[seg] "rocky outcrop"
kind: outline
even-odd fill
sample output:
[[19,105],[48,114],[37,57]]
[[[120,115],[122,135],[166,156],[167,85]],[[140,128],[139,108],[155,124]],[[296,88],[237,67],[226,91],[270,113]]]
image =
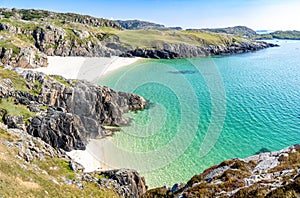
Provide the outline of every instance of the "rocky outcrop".
[[[42,52],[50,56],[75,56],[96,57],[113,56],[113,55],[117,56],[124,52],[122,51],[128,48],[122,49],[125,47],[117,41],[119,40],[116,37],[106,38],[106,34],[89,32],[82,30],[72,30],[68,32],[62,28],[56,27],[52,25],[46,24],[45,27],[40,27],[36,29],[31,33],[35,41],[35,46]],[[114,46],[111,44],[115,44]]]
[[224,45],[212,45],[199,47],[199,46],[190,45],[185,43],[177,44],[164,44],[162,49],[136,49],[131,51],[125,52],[127,53],[120,55],[126,57],[130,57],[135,56],[147,58],[166,59],[183,58],[200,57],[205,56],[222,55],[226,55],[242,53],[251,52],[270,47],[274,47],[279,45],[263,42],[243,42],[241,43],[234,43],[228,46]]
[[15,91],[13,87],[13,83],[12,83],[11,79],[7,78],[0,80],[0,98],[5,98],[10,97],[14,95]]
[[33,68],[44,67],[48,66],[48,61],[47,56],[43,53],[40,52],[32,46],[22,47],[15,46],[7,47],[1,47],[0,45],[0,62],[4,65],[9,65],[14,67],[29,68]]
[[[49,175],[51,181],[57,185],[71,185],[85,191],[86,183],[92,183],[99,188],[99,192],[104,189],[110,189],[117,193],[122,197],[127,197],[138,198],[146,192],[147,188],[144,178],[140,174],[133,170],[125,169],[114,170],[102,172],[84,173],[82,171],[83,167],[81,165],[71,161],[63,150],[55,148],[41,140],[39,137],[34,137],[22,130],[18,129],[8,129],[6,125],[0,123],[1,134],[5,133],[8,139],[4,139],[0,138],[0,143],[15,151],[17,155],[15,157],[25,162],[23,163],[17,162],[22,168],[30,170],[30,166],[34,167],[34,171],[44,175]],[[61,172],[60,177],[55,178],[51,177],[49,170],[52,171],[58,170],[61,168],[68,168],[63,166],[65,166],[68,162],[71,169],[75,172],[76,177],[71,179]],[[66,162],[62,164],[52,164],[45,168],[37,165],[38,161],[45,161],[51,159],[53,159],[57,161]],[[59,175],[58,171],[55,175]],[[93,192],[97,194],[97,191]]]
[[4,125],[5,124],[0,123],[0,129],[4,130],[12,137],[18,137],[16,138],[10,138],[10,141],[1,139],[0,141],[6,145],[17,150],[18,154],[18,158],[25,160],[27,162],[31,162],[34,160],[45,160],[46,156],[47,157],[55,158],[53,157],[62,158],[66,158],[67,156],[63,150],[54,148],[50,145],[40,139],[41,138],[34,137],[22,130],[13,128],[9,129],[8,126]]
[[160,29],[167,28],[164,25],[153,23],[145,21],[135,20],[119,20],[115,21],[117,22],[123,27],[121,28],[132,30],[149,29]]
[[[4,65],[10,65],[16,67],[30,68],[43,67],[47,66],[47,56],[73,56],[96,57],[122,56],[126,57],[135,56],[150,58],[161,58],[165,59],[180,58],[186,58],[202,56],[231,54],[248,52],[274,46],[274,45],[261,42],[256,42],[249,39],[241,38],[235,39],[234,35],[243,36],[253,34],[250,29],[241,26],[224,29],[226,34],[216,34],[205,31],[204,34],[210,34],[215,40],[212,42],[202,35],[203,30],[175,31],[181,28],[168,28],[161,25],[148,22],[135,20],[125,21],[114,21],[96,18],[89,16],[67,13],[57,13],[40,10],[36,10],[0,9],[0,15],[7,20],[0,20],[0,62]],[[120,23],[126,29],[133,29],[145,31],[145,37],[150,37],[142,42],[135,42],[127,38],[138,36],[141,32],[126,33],[125,38],[121,31]],[[212,32],[222,32],[223,29],[214,29],[209,31]],[[155,40],[156,35],[162,36]],[[186,39],[177,40],[182,37]],[[103,30],[98,27],[105,27]],[[167,29],[171,31],[163,31]]]
[[136,197],[136,198],[140,197],[146,192],[147,188],[144,177],[141,177],[137,172],[133,170],[124,169],[120,169],[118,170],[114,170],[102,172],[100,174],[106,178],[100,178],[98,181],[99,185],[105,187],[109,188],[110,187],[114,188],[116,192],[120,195],[124,197],[132,197],[132,198]]
[[45,10],[25,9],[20,9],[12,8],[14,9],[4,8],[0,8],[0,18],[11,18],[19,20],[31,21],[40,20],[45,20],[49,19],[60,20],[65,23],[79,23],[81,24],[88,25],[96,27],[111,27],[117,29],[121,29],[121,27],[116,21],[100,18],[98,18],[86,15],[81,15],[73,13],[58,13]]
[[211,167],[200,174],[195,176],[185,185],[180,185],[176,184],[171,188],[159,188],[150,190],[142,197],[288,197],[298,197],[300,193],[300,145],[295,145],[279,151],[263,153],[243,159],[233,159],[225,161],[218,165]]
[[[247,27],[243,26],[233,26],[235,27],[220,28],[202,29],[198,30],[199,31],[205,31],[217,33],[230,34],[243,37],[252,38],[256,36],[257,35],[255,31]],[[194,29],[189,29],[189,30],[196,31],[198,31]]]
[[[31,71],[24,71],[20,73],[19,81],[24,81],[23,91],[15,90],[14,83],[9,79],[2,79],[0,82],[0,98],[10,98],[5,101],[11,105],[17,105],[21,115],[16,116],[7,111],[3,105],[0,109],[1,120],[11,128],[16,128],[25,130],[31,135],[38,137],[55,148],[60,148],[66,151],[70,151],[74,149],[84,149],[87,143],[90,138],[101,138],[112,135],[113,131],[107,130],[107,126],[121,126],[129,124],[130,119],[123,117],[124,113],[131,111],[141,110],[145,108],[146,102],[143,98],[134,94],[113,91],[107,87],[101,87],[86,82],[74,80],[67,80],[58,76],[46,76],[45,74]],[[16,82],[18,73],[13,73]]]
[[[67,151],[74,149],[85,149],[88,138],[99,138],[111,135],[111,131],[106,130],[103,126],[118,126],[127,125],[131,119],[122,117],[123,113],[130,111],[140,110],[145,107],[146,101],[137,95],[114,91],[106,87],[101,87],[90,84],[87,82],[67,80],[60,77],[56,77],[50,78],[43,74],[30,71],[25,71],[21,75],[29,84],[37,82],[41,85],[39,95],[36,99],[26,95],[31,103],[37,103],[47,107],[47,112],[41,112],[38,116],[31,119],[30,123],[27,127],[27,132],[32,135],[40,138],[51,145],[56,148],[61,148]],[[59,82],[64,82],[64,84]]]

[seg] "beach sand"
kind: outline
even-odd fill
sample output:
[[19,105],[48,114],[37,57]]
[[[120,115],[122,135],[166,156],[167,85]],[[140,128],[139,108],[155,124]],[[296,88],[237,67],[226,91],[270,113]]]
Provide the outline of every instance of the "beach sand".
[[[84,172],[102,171],[115,169],[118,167],[114,167],[106,163],[112,159],[107,159],[106,160],[107,156],[105,157],[104,151],[106,143],[108,142],[110,137],[106,137],[108,138],[98,139],[92,139],[88,144],[85,150],[74,150],[70,152],[67,152],[67,154],[71,159],[80,164],[84,167]],[[97,145],[96,147],[94,146]]]
[[110,57],[66,57],[48,56],[48,63],[49,63],[48,67],[35,69],[34,70],[42,72],[49,75],[59,75],[64,77],[68,79],[73,79],[86,80],[94,83],[98,81],[102,76],[107,74],[120,68],[125,67],[132,64],[143,58],[136,57],[132,58],[126,58],[114,56]]
[[[67,79],[73,79],[86,80],[90,82],[95,83],[103,76],[108,74],[116,70],[130,65],[142,59],[137,57],[133,58],[124,58],[115,56],[111,57],[53,57],[49,56],[48,61],[49,65],[45,68],[34,69],[35,71],[39,71],[49,75],[59,75],[64,77]],[[84,167],[84,172],[88,172],[110,170],[115,169],[121,167],[113,167],[104,162],[116,161],[115,156],[107,156],[103,150],[108,148],[107,144],[111,141],[110,137],[102,139],[92,140],[91,139],[84,151],[80,150],[74,150],[70,152],[67,152],[67,155],[71,157],[71,159],[80,164]]]

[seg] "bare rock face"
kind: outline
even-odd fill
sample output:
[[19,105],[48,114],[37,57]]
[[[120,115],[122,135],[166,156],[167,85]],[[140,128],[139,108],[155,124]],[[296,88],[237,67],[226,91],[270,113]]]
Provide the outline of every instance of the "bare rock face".
[[164,59],[185,58],[199,57],[217,55],[225,55],[242,53],[260,50],[265,48],[279,46],[264,42],[243,42],[241,43],[234,43],[231,45],[217,45],[201,46],[201,47],[184,43],[176,44],[164,44],[162,49],[141,49],[139,48],[134,50],[130,50],[120,56],[126,57],[130,57],[134,56],[148,58]]
[[[93,138],[100,138],[111,134],[111,131],[106,130],[103,126],[118,126],[127,125],[131,119],[122,117],[123,113],[130,111],[140,110],[145,108],[146,102],[144,99],[134,94],[113,91],[107,87],[101,87],[90,84],[86,82],[67,80],[60,77],[49,78],[45,74],[29,71],[25,71],[21,74],[29,84],[38,81],[41,85],[40,95],[36,98],[26,97],[31,101],[48,107],[47,112],[41,113],[36,117],[32,118],[27,128],[27,132],[32,135],[40,138],[51,145],[56,148],[61,148],[67,151],[74,149],[85,149],[88,139]],[[55,78],[58,78],[65,83],[58,82]]]
[[245,159],[233,159],[225,161],[218,165],[210,167],[202,173],[191,178],[186,185],[184,185],[178,188],[159,188],[150,190],[142,196],[145,197],[238,197],[299,197],[300,191],[300,145],[295,145],[279,151],[263,153],[249,157]]
[[141,177],[137,172],[133,170],[124,169],[120,169],[118,170],[114,170],[102,172],[101,175],[103,175],[107,178],[100,178],[98,181],[99,185],[105,187],[110,187],[114,188],[117,193],[123,197],[127,197],[136,198],[140,197],[146,192],[147,188],[144,177]]
[[10,48],[0,47],[0,62],[5,65],[9,65],[14,67],[29,68],[47,67],[48,65],[48,61],[47,57],[44,53],[40,52],[32,46],[29,46],[22,48],[15,46],[14,48]]
[[7,78],[7,79],[0,80],[0,98],[5,98],[10,97],[14,95],[15,91],[13,87],[13,84],[11,80]]

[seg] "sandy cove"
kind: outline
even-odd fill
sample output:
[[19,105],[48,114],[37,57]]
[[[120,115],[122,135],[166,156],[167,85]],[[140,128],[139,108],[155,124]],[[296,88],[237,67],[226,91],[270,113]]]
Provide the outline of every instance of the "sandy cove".
[[86,80],[93,83],[97,82],[102,76],[107,74],[118,69],[128,66],[142,59],[138,57],[128,58],[119,57],[115,56],[109,57],[68,57],[48,56],[48,63],[49,63],[48,67],[35,69],[37,71],[39,71],[49,75],[59,75],[65,78],[69,79],[73,79]]
[[[48,61],[49,65],[45,68],[33,69],[36,71],[42,72],[49,75],[58,75],[62,76],[67,79],[71,79],[86,80],[95,84],[101,77],[119,69],[130,65],[142,59],[138,57],[130,58],[116,57],[118,56],[108,57],[67,57],[49,56]],[[71,159],[80,164],[84,167],[84,172],[102,171],[109,170],[122,167],[114,167],[104,162],[107,161],[111,161],[111,159],[104,159],[108,157],[104,153],[105,146],[108,141],[111,141],[109,137],[103,139],[91,140],[84,151],[80,150],[74,150],[67,153]],[[95,145],[101,145],[98,147]]]

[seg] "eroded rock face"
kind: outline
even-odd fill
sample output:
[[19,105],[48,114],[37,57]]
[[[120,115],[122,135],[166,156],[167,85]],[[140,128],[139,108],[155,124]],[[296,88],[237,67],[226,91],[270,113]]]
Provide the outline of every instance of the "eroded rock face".
[[46,55],[38,50],[32,46],[28,45],[27,47],[20,48],[15,46],[14,49],[10,48],[0,47],[0,62],[5,65],[9,65],[15,67],[28,68],[32,68],[47,67],[48,65],[48,60]]
[[147,189],[144,177],[141,177],[137,172],[133,170],[124,169],[120,169],[118,170],[114,170],[102,172],[101,175],[103,175],[108,178],[103,178],[99,179],[98,183],[102,186],[106,187],[110,187],[114,188],[116,192],[120,195],[124,197],[130,197],[134,198],[136,197],[140,197],[145,193]]
[[164,44],[162,49],[137,49],[130,51],[126,52],[120,56],[129,57],[136,56],[140,57],[149,58],[163,59],[186,58],[199,57],[217,55],[226,55],[233,54],[242,53],[260,50],[265,48],[279,46],[264,42],[243,42],[241,43],[234,43],[230,45],[213,45],[198,47],[200,46],[190,45],[185,43],[175,44]]
[[297,197],[300,193],[300,145],[295,145],[279,151],[263,153],[249,157],[245,159],[234,159],[222,162],[221,164],[211,167],[200,174],[195,176],[185,185],[179,188],[160,188],[149,190],[143,197],[228,197],[285,197],[289,195],[294,195],[291,197]]
[[40,138],[51,145],[56,148],[61,148],[67,151],[74,149],[85,149],[88,138],[102,138],[112,133],[103,128],[103,126],[118,126],[127,125],[131,119],[122,117],[123,113],[130,111],[140,110],[145,107],[146,101],[142,98],[134,94],[114,91],[106,87],[101,87],[93,85],[87,82],[67,80],[60,77],[55,77],[66,83],[63,84],[52,78],[47,77],[43,74],[30,71],[25,71],[21,74],[29,84],[38,81],[41,85],[39,96],[34,101],[27,97],[30,101],[38,103],[48,107],[47,112],[41,113],[36,117],[32,119],[27,128],[27,132],[32,135]]

